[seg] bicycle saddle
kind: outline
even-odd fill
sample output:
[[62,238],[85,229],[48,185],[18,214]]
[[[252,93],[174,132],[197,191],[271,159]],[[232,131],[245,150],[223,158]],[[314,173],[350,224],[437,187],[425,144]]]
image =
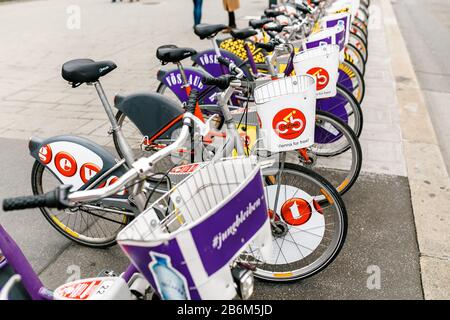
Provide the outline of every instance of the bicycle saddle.
[[233,38],[242,40],[247,39],[247,38],[257,34],[257,31],[253,29],[249,28],[244,28],[246,29],[239,29],[241,30],[234,29],[236,30],[231,30],[230,33]]
[[194,33],[202,39],[208,38],[214,36],[219,32],[228,28],[226,25],[222,24],[199,24],[194,27]]
[[278,16],[283,15],[284,13],[280,11],[272,9],[268,9],[264,10],[265,17],[266,16],[270,18],[274,18]]
[[272,19],[266,18],[264,19],[258,19],[260,20],[254,19],[249,21],[249,26],[255,29],[259,29],[261,28],[266,24],[273,21]]
[[157,58],[164,63],[168,63],[170,62],[175,63],[192,56],[196,54],[198,52],[194,49],[190,48],[180,48],[174,45],[166,45],[158,47],[156,54]]
[[94,82],[98,81],[99,78],[109,73],[118,67],[116,65],[113,61],[102,61],[96,62],[91,59],[76,59],[67,62],[63,64],[62,69],[62,77],[66,80],[74,84],[78,84]]

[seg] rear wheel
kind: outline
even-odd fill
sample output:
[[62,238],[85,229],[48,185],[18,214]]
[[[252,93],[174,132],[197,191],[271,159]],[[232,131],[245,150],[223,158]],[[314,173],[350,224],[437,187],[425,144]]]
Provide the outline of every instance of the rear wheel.
[[[160,150],[174,141],[173,139],[162,141],[155,141],[155,143],[148,144],[147,142],[149,137],[144,137],[143,135],[133,122],[122,112],[118,111],[116,115],[116,120],[124,135],[127,142],[131,148],[136,158],[147,157]],[[171,156],[160,160],[154,167],[154,172],[165,173],[176,165],[181,163],[185,160],[183,157],[177,158]],[[124,159],[123,154],[117,139],[117,136],[113,133],[113,139],[116,150],[119,156]]]
[[[60,210],[45,208],[40,208],[40,210],[49,223],[60,233],[71,240],[85,246],[99,248],[103,248],[111,246],[115,244],[117,235],[126,225],[130,221],[130,216],[124,214],[122,208],[104,207],[101,201],[98,202],[77,207]],[[61,185],[61,181],[54,176],[45,166],[36,160],[33,166],[31,180],[33,195],[39,195],[55,189],[55,187]]]

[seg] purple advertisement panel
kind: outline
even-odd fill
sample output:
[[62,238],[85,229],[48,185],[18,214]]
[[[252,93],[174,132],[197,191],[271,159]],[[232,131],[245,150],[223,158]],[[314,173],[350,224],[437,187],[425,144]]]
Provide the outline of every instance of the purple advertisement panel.
[[[342,17],[334,19],[333,19],[326,21],[326,26],[327,28],[331,28],[336,26],[338,25],[342,25],[344,29],[344,35],[347,36],[347,29],[349,26],[349,16],[347,15]],[[344,41],[346,40],[344,37]]]
[[[316,109],[328,112],[336,116],[348,124],[348,114],[346,109],[347,99],[338,92],[336,96],[324,99],[317,100]],[[315,130],[315,136],[314,141],[318,144],[323,144],[332,143],[336,141],[342,137],[342,133],[339,132],[330,127],[331,128],[324,128],[316,125]]]
[[[199,55],[195,58],[195,62],[210,74],[214,77],[217,77],[225,74],[229,74],[229,70],[218,62],[218,57],[214,50],[208,50],[197,54]],[[226,52],[228,51],[221,50],[221,55],[227,59],[235,64],[240,64],[234,58],[231,53]]]
[[213,215],[198,225],[191,229],[191,233],[198,250],[201,260],[208,275],[211,275],[226,265],[241,248],[246,243],[258,232],[268,219],[268,216],[261,176],[258,172],[242,191]]
[[[188,98],[183,82],[182,76],[178,68],[166,73],[162,81],[178,98],[182,102],[186,102]],[[190,69],[185,68],[185,72],[187,80],[191,87],[201,92],[207,88],[201,81],[203,76],[203,73]],[[214,99],[211,98],[213,92],[210,92],[203,100],[207,103],[213,103]]]
[[315,48],[321,45],[322,44],[333,44],[333,37],[331,36],[327,36],[329,37],[325,37],[322,39],[317,40],[309,42],[306,43],[306,48],[308,49]]
[[128,244],[119,244],[122,248],[129,256],[138,270],[149,282],[158,293],[163,300],[200,300],[201,298],[196,288],[190,273],[184,260],[183,256],[176,239],[172,239],[166,243],[152,248],[136,246]]

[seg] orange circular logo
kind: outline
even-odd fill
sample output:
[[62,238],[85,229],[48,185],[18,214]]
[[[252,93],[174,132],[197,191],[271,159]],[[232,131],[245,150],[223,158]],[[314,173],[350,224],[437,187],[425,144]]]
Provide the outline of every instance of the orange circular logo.
[[318,90],[318,91],[323,89],[328,85],[329,81],[329,74],[324,68],[316,67],[311,69],[306,73],[308,74],[315,77],[316,79],[316,90]]
[[279,137],[283,139],[289,140],[297,138],[304,132],[306,124],[306,120],[304,115],[301,111],[294,108],[287,108],[278,112],[273,119],[272,126],[274,130]]
[[58,153],[55,157],[55,166],[59,173],[66,177],[71,177],[76,174],[77,168],[77,164],[74,158],[68,153],[63,151]]
[[306,200],[299,198],[293,198],[288,200],[282,205],[281,209],[281,213],[283,218],[285,222],[289,224],[289,225],[298,226],[305,224],[310,218],[312,214],[311,208],[309,204]]
[[49,145],[44,145],[46,146],[42,146],[39,151],[39,157],[40,161],[44,164],[47,164],[51,162],[52,158],[52,151]]
[[92,163],[86,163],[82,165],[80,169],[80,177],[84,184],[85,183],[86,183],[98,173],[100,172],[101,168],[98,166]]

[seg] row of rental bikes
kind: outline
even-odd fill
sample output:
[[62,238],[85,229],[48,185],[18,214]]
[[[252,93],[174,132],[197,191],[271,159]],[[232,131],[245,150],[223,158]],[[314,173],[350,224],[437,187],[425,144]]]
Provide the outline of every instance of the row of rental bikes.
[[211,40],[211,49],[199,52],[193,49],[167,45],[158,48],[156,56],[164,65],[158,73],[159,86],[156,93],[147,92],[115,97],[112,108],[99,80],[117,67],[113,62],[78,59],[64,63],[61,76],[75,88],[83,84],[94,86],[111,124],[110,134],[118,156],[85,138],[65,135],[43,139],[34,137],[29,140],[29,152],[35,160],[31,176],[33,195],[3,200],[3,211],[38,208],[51,225],[63,235],[81,245],[103,248],[118,244],[131,262],[124,272],[103,271],[96,277],[63,284],[54,291],[46,289],[17,245],[0,224],[0,299],[67,299],[72,300],[117,299],[249,299],[254,292],[254,278],[282,282],[297,280],[312,276],[324,269],[336,258],[344,243],[347,231],[347,212],[341,196],[353,186],[358,177],[362,162],[361,147],[358,140],[363,124],[364,75],[368,54],[369,1],[345,0],[287,1],[265,10],[263,15],[249,21],[249,28],[231,30],[228,35],[221,33],[228,28],[221,24],[202,24],[195,26],[194,33],[201,39]]

